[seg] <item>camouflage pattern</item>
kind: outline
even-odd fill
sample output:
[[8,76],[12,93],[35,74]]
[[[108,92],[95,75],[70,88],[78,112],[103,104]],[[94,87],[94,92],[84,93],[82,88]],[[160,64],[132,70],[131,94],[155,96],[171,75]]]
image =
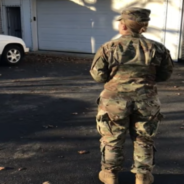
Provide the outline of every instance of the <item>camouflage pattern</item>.
[[120,17],[118,17],[117,21],[119,21],[123,19],[127,19],[132,20],[138,22],[146,22],[150,20],[149,16],[151,12],[149,9],[145,9],[133,7],[132,8],[128,8],[123,10]]
[[127,131],[129,130],[134,146],[134,163],[131,172],[143,174],[151,172],[154,165],[154,144],[152,137],[156,134],[159,122],[162,118],[160,111],[160,102],[157,96],[156,82],[164,81],[170,78],[173,68],[173,62],[167,49],[161,44],[145,38],[143,35],[138,34],[134,36],[127,35],[106,43],[97,51],[92,64],[90,72],[94,80],[98,82],[105,83],[103,92],[102,91],[98,100],[98,113],[96,118],[98,131],[102,137],[101,139],[102,169],[108,170],[110,172],[121,171],[124,158],[123,153],[123,148]]

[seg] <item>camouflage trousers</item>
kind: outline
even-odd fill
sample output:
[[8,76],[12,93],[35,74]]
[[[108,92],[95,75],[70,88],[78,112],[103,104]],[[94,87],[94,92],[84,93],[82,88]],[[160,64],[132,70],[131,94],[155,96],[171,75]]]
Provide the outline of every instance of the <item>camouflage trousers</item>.
[[122,170],[123,164],[124,159],[123,150],[124,145],[127,131],[129,130],[130,135],[133,142],[134,147],[134,151],[133,156],[134,161],[131,172],[136,173],[140,173],[144,174],[152,171],[154,164],[154,151],[155,153],[154,143],[152,138],[156,133],[158,126],[158,124],[162,117],[160,113],[160,102],[157,96],[151,97],[149,99],[139,100],[131,100],[131,98],[117,96],[105,98],[101,96],[98,102],[98,113],[96,118],[97,124],[97,129],[101,136],[100,143],[101,141],[101,159],[102,169],[108,170],[109,172],[113,172]]

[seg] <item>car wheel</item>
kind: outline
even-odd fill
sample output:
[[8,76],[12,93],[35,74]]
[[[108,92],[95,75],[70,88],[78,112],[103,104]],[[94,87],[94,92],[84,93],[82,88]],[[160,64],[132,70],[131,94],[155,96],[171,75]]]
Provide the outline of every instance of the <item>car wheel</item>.
[[23,60],[23,54],[24,56],[22,48],[16,45],[10,45],[8,46],[7,46],[3,52],[2,59],[2,63],[8,65],[16,65],[21,62],[22,58]]

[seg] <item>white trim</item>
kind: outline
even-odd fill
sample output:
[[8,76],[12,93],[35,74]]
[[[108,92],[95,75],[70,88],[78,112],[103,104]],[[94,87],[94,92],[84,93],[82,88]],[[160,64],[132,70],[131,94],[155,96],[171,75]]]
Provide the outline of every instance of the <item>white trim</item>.
[[2,2],[1,10],[2,12],[2,30],[3,34],[7,34],[7,23],[6,10],[6,6],[4,4],[4,0]]
[[164,1],[165,15],[163,29],[163,35],[162,40],[161,40],[164,45],[165,43],[166,38],[167,26],[167,20],[168,6],[168,1],[170,0],[164,0]]
[[2,35],[2,0],[0,0],[0,20],[1,18],[0,22],[1,26],[0,24],[0,30],[1,28],[0,32]]
[[1,11],[1,24],[2,30],[2,34],[4,34],[4,29],[3,31],[4,25],[3,27],[4,22],[3,13],[3,4],[2,0],[0,5]]
[[184,50],[183,51],[184,37],[184,4],[183,2],[182,9],[182,19],[181,23],[182,21],[181,26],[180,40],[179,53],[179,59],[184,59],[184,58],[182,58]]
[[[37,51],[38,49],[38,34],[37,21],[37,11],[36,0],[30,0],[31,17],[31,28],[32,36],[31,34],[32,38],[32,49],[33,51]],[[34,16],[36,19],[36,20],[34,20]]]
[[183,19],[183,7],[184,3],[183,0],[180,0],[180,7],[179,5],[180,9],[180,21],[179,28],[178,43],[178,55],[177,55],[179,60],[180,56],[180,52],[182,44],[181,40],[182,42],[181,37],[182,33],[183,29],[182,31]]
[[166,47],[170,50],[172,54],[171,55],[174,61],[178,61],[179,56],[179,52],[180,48],[179,49],[180,41],[181,26],[182,14],[182,8],[183,0],[169,0],[168,3],[168,9],[167,13],[166,28],[165,43]]
[[22,8],[23,2],[23,0],[20,0],[20,4],[21,18],[21,29],[22,33],[22,37],[25,41],[25,37],[24,24],[24,9]]

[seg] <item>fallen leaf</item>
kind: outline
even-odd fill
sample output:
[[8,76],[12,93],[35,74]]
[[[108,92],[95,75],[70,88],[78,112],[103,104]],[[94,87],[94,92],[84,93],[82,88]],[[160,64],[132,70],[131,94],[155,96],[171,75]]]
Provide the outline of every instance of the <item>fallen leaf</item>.
[[182,93],[177,93],[178,96],[182,95],[180,94]]
[[44,126],[42,127],[47,129],[49,127],[46,125],[42,125]]
[[90,152],[86,150],[82,150],[77,152],[80,154],[88,154]]
[[49,128],[54,128],[54,125],[48,125]]
[[0,171],[5,170],[6,170],[6,167],[0,167]]
[[18,171],[22,171],[28,169],[26,168],[22,168],[24,167],[20,168],[19,167]]
[[174,88],[178,88],[178,86],[174,86]]
[[71,114],[77,115],[79,113],[76,112],[74,113]]
[[54,128],[54,126],[52,125],[43,125],[43,127],[47,129],[50,128]]
[[180,129],[184,129],[184,127],[180,127]]
[[46,182],[43,182],[43,184],[52,184],[48,181],[44,181]]
[[59,158],[64,158],[64,156],[62,155],[60,156],[57,157]]

